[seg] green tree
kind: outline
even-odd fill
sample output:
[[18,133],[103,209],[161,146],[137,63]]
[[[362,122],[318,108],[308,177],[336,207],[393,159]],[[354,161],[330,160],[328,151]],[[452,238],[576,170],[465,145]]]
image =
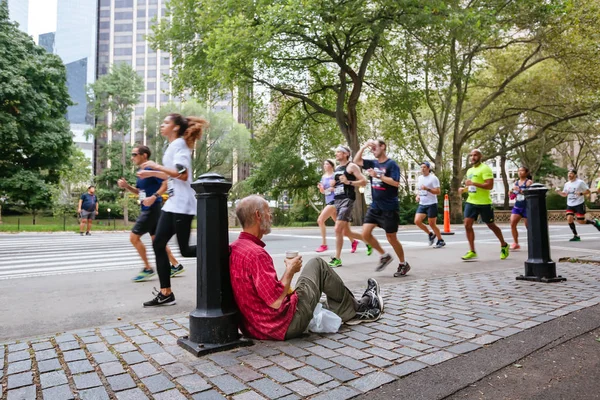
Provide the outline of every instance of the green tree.
[[34,213],[48,205],[50,200],[48,185],[58,180],[57,171],[67,163],[73,141],[65,115],[68,107],[71,103],[66,86],[66,70],[59,57],[48,53],[40,46],[35,45],[31,37],[21,31],[9,20],[7,3],[0,0],[0,194],[6,194],[12,204],[20,204]]
[[[116,181],[119,177],[124,176],[132,169],[129,155],[128,135],[130,134],[132,113],[144,89],[143,79],[135,71],[131,66],[125,63],[113,64],[110,72],[89,85],[88,96],[88,103],[96,118],[96,126],[88,131],[88,134],[92,134],[98,138],[108,139],[109,145],[105,153],[108,157],[107,167],[103,171],[98,181],[102,188],[119,192]],[[123,192],[123,214],[125,222],[128,222],[128,207],[127,194]],[[114,145],[110,143],[116,143],[119,138],[121,142],[121,151],[120,160],[115,157]]]
[[443,22],[427,28],[406,33],[407,39],[390,53],[376,54],[380,65],[382,94],[387,100],[387,108],[392,111],[399,104],[402,111],[408,108],[411,124],[406,125],[410,143],[419,143],[426,156],[435,161],[437,168],[451,168],[451,210],[454,220],[459,219],[461,213],[460,200],[457,191],[467,167],[465,160],[468,147],[479,147],[505,125],[510,124],[516,119],[521,126],[527,125],[527,129],[517,129],[520,135],[506,136],[507,141],[492,153],[484,154],[488,158],[504,154],[528,143],[538,140],[548,132],[574,119],[586,116],[596,108],[599,102],[591,96],[594,87],[582,85],[570,71],[566,61],[576,62],[577,56],[588,55],[594,44],[585,41],[581,49],[565,37],[575,37],[590,28],[575,17],[572,6],[587,7],[587,11],[597,15],[597,10],[578,0],[524,0],[517,2],[488,0],[477,2],[446,1]]

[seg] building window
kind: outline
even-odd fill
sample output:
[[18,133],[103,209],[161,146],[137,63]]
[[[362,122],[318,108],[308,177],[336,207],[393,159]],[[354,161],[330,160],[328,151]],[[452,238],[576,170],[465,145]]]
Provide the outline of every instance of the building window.
[[150,19],[156,16],[157,16],[158,12],[159,11],[155,8],[149,8],[148,11],[148,19]]
[[136,107],[135,111],[135,115],[144,115],[144,107],[142,106],[138,107]]
[[101,10],[99,14],[100,18],[110,18],[111,13],[110,10]]
[[99,25],[99,29],[110,29],[110,22],[100,22]]
[[161,97],[161,103],[168,103],[169,101],[169,96],[164,94],[162,94]]
[[146,97],[147,103],[155,103],[156,99],[156,96],[153,94],[148,94]]
[[136,40],[139,42],[144,42],[145,40],[145,34],[137,34],[136,36]]
[[160,86],[161,90],[166,91],[170,89],[170,85],[169,82],[165,82],[163,80],[160,84]]
[[103,32],[99,33],[99,40],[104,40],[108,41],[110,38],[110,34],[107,32]]
[[129,11],[125,12],[115,12],[114,17],[115,20],[129,20],[133,19],[133,12]]
[[170,58],[168,57],[162,57],[161,60],[161,65],[164,66],[169,66],[170,64]]
[[138,9],[137,13],[137,17],[145,17],[146,15],[146,10],[144,9]]
[[145,45],[138,45],[137,44],[136,49],[137,54],[141,54],[142,56],[144,54],[146,49]]
[[115,44],[131,44],[132,42],[132,35],[126,35],[124,36],[115,36],[114,41]]
[[137,24],[137,29],[140,30],[144,30],[146,29],[146,25],[145,21],[138,21]]
[[156,88],[156,82],[148,82],[147,85],[147,90],[155,90]]
[[133,29],[133,25],[130,23],[115,23],[114,27],[114,31],[117,32],[131,32]]
[[157,64],[156,57],[149,57],[148,60],[148,65],[155,65]]
[[126,47],[122,48],[115,48],[114,51],[114,56],[131,56],[132,54],[132,48],[130,47]]
[[136,66],[144,66],[145,64],[145,58],[143,57],[139,57],[137,58],[136,59]]
[[106,6],[110,7],[110,0],[100,0],[100,7]]
[[147,77],[150,78],[156,78],[156,70],[154,69],[149,69],[147,72]]
[[115,0],[115,8],[126,8],[133,7],[133,0]]

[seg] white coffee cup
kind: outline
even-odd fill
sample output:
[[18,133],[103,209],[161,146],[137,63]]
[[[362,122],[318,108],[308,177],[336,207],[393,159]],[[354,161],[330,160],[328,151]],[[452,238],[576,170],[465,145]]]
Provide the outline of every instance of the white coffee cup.
[[286,251],[286,258],[289,259],[297,257],[299,255],[299,251]]

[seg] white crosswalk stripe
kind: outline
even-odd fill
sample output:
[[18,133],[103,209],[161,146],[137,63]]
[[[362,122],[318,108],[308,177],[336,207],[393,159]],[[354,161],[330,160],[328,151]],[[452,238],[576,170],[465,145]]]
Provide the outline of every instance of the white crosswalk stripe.
[[[76,234],[28,235],[1,235],[0,240],[0,279],[10,279],[84,272],[105,271],[124,269],[130,269],[135,270],[143,268],[143,264],[137,252],[129,240],[129,233],[93,233],[92,235],[82,237]],[[156,264],[150,238],[146,235],[141,238],[146,247],[148,257],[151,264]],[[175,238],[169,245],[175,257],[182,260]]]

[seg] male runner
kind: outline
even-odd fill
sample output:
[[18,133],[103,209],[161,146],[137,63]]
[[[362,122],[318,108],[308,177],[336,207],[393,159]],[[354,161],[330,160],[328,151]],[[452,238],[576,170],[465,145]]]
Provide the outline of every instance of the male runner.
[[460,195],[467,190],[468,196],[464,210],[464,223],[467,239],[469,243],[470,249],[462,258],[464,261],[476,259],[478,254],[475,251],[475,236],[473,224],[480,214],[482,220],[496,236],[500,242],[501,246],[500,258],[503,260],[507,258],[509,254],[509,245],[505,242],[501,229],[494,223],[494,213],[492,207],[492,200],[490,196],[490,191],[493,187],[493,173],[490,167],[486,164],[482,163],[482,152],[478,149],[473,149],[470,154],[470,160],[472,167],[468,169],[466,176],[465,186],[458,189]]
[[[429,246],[433,245],[435,239],[438,238],[435,248],[440,248],[445,246],[445,242],[442,238],[440,230],[437,226],[438,206],[437,195],[441,193],[440,184],[439,180],[431,171],[431,164],[426,161],[421,164],[421,170],[422,174],[417,181],[417,193],[416,200],[419,204],[415,216],[414,223],[428,235]],[[423,222],[426,216],[432,230],[431,232]]]
[[586,183],[582,180],[577,178],[577,170],[571,168],[568,172],[568,180],[565,184],[563,190],[556,189],[560,195],[567,198],[567,208],[566,213],[567,217],[567,221],[574,235],[569,241],[580,241],[581,239],[577,232],[574,222],[574,216],[576,216],[577,223],[582,224],[590,224],[595,226],[600,232],[600,221],[597,219],[585,219],[586,210],[585,203],[585,196],[590,194],[590,190]]
[[[381,271],[394,259],[391,255],[384,251],[372,232],[377,226],[385,230],[388,243],[392,246],[400,262],[397,271],[393,276],[398,277],[406,276],[411,267],[405,260],[403,249],[397,238],[399,215],[398,190],[400,175],[400,171],[396,162],[388,158],[386,154],[387,146],[383,139],[370,140],[360,148],[353,161],[366,170],[369,175],[373,200],[364,219],[363,230],[363,238],[368,243],[380,254],[380,261],[375,271]],[[370,148],[376,160],[363,159],[362,155],[366,148]]]
[[[145,246],[141,240],[141,236],[148,232],[153,240],[161,211],[161,207],[163,200],[160,194],[166,190],[161,189],[164,180],[155,177],[143,178],[137,177],[135,188],[128,184],[124,178],[120,178],[117,183],[119,187],[139,196],[141,207],[141,212],[134,226],[130,235],[130,240],[132,244],[138,252],[145,266],[133,280],[135,282],[141,282],[147,280],[155,274],[154,270],[150,265],[148,259]],[[134,163],[138,166],[149,160],[151,153],[150,149],[146,146],[139,146],[133,149],[131,156]],[[167,245],[166,249],[171,265],[171,276],[177,275],[183,272],[184,268],[175,258]]]

